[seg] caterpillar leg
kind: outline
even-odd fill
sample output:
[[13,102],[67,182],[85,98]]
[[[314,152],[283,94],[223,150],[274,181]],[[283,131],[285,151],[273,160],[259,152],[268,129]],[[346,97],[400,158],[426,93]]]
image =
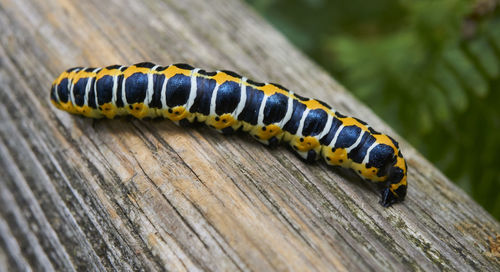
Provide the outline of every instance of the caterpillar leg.
[[300,136],[294,135],[290,138],[287,134],[290,146],[296,154],[307,162],[311,162],[316,161],[319,157],[322,148],[317,138],[312,136]]
[[185,119],[182,119],[175,123],[182,127],[194,127],[199,123],[194,122],[194,121],[187,118],[183,118]]
[[127,108],[126,106],[127,113],[139,119],[141,119],[145,117],[151,117],[150,114],[150,110],[148,106],[143,103],[133,103],[135,104],[130,104]]
[[303,151],[299,151],[290,147],[294,154],[301,159],[306,162],[309,163],[315,162],[318,158],[319,157],[318,153],[314,150]]
[[274,147],[276,147],[280,142],[283,136],[283,132],[281,128],[278,126],[274,124],[268,124],[270,125],[258,126],[254,126],[247,132],[258,141],[267,146]]
[[197,121],[204,122],[208,126],[214,129],[223,134],[231,134],[235,132],[241,127],[241,123],[230,114],[226,113],[221,115],[204,117],[200,117]]
[[109,119],[113,119],[117,114],[118,110],[116,106],[112,103],[104,103],[98,107],[101,112],[105,117]]
[[328,165],[336,166],[340,166],[345,168],[349,168],[351,166],[351,162],[348,159],[347,155],[347,151],[343,148],[338,148],[327,146],[326,145],[321,147],[321,153],[325,161]]
[[181,126],[188,127],[186,126],[191,126],[192,124],[196,119],[196,114],[191,114],[193,113],[188,112],[184,106],[178,106],[170,108],[167,109],[157,110],[154,112],[150,113],[150,116],[161,116],[170,120],[174,122],[176,125]]

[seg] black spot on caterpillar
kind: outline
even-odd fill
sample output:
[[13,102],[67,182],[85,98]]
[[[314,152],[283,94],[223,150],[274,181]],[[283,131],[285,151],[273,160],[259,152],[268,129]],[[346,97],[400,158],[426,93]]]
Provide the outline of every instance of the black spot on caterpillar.
[[118,115],[132,115],[138,118],[149,117],[165,117],[179,124],[201,122],[223,133],[233,132],[240,129],[246,132],[265,145],[275,145],[281,141],[288,143],[297,154],[307,160],[315,160],[322,157],[327,164],[351,169],[366,180],[385,184],[380,203],[386,207],[403,200],[407,190],[407,166],[396,141],[384,134],[379,133],[359,119],[342,115],[323,102],[297,95],[278,84],[256,82],[229,71],[206,72],[186,64],[176,64],[164,67],[152,63],[144,62],[127,67],[116,65],[100,68],[87,68],[77,67],[64,71],[52,84],[50,95],[51,102],[58,108],[68,112],[94,118],[113,118]]

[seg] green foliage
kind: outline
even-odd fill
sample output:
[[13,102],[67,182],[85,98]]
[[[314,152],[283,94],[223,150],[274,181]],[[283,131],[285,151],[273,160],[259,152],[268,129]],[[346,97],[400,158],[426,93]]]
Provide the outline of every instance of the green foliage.
[[398,1],[378,0],[374,1],[270,0],[247,0],[309,55],[331,72],[357,96],[369,105],[454,181],[467,191],[481,204],[496,217],[500,219],[500,172],[497,167],[500,163],[500,57],[500,18],[497,0],[442,0]]

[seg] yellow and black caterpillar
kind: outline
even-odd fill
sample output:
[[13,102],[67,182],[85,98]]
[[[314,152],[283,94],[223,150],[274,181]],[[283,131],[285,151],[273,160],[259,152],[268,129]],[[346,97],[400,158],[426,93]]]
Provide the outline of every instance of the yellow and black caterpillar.
[[62,73],[52,84],[50,96],[51,102],[58,108],[68,112],[94,118],[113,118],[118,115],[132,115],[138,118],[149,117],[164,117],[181,124],[201,122],[223,133],[229,133],[241,129],[266,145],[275,145],[282,141],[287,142],[299,156],[310,161],[323,157],[327,164],[352,169],[363,178],[385,184],[380,203],[386,207],[403,200],[407,190],[407,166],[396,141],[384,134],[379,133],[359,119],[342,115],[321,101],[302,97],[277,84],[269,83],[258,83],[229,71],[206,72],[186,64],[176,64],[168,66],[161,66],[146,62],[128,66],[115,65],[102,68],[72,68]]

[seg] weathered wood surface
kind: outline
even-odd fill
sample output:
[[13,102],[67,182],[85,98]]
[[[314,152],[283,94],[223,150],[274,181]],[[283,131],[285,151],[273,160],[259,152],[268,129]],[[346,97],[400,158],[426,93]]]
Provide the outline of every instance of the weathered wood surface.
[[377,128],[394,135],[384,123],[347,93],[328,75],[292,47],[285,39],[240,1],[215,0],[211,1],[138,1],[0,0],[0,200],[0,270],[133,270],[144,269],[237,271],[305,270],[466,270],[499,271],[500,263],[490,244],[500,228],[495,220],[402,140],[403,150],[409,164],[409,193],[405,203],[386,209],[378,205],[378,195],[373,187],[348,174],[328,168],[322,163],[307,165],[282,147],[270,150],[246,136],[224,136],[204,127],[196,129],[181,128],[166,120],[89,120],[58,111],[50,105],[48,98],[49,87],[54,77],[64,69],[74,66],[98,66],[152,61],[161,64],[185,62],[207,69],[231,69],[257,80],[279,82],[296,92],[327,101],[342,112],[362,118]]

